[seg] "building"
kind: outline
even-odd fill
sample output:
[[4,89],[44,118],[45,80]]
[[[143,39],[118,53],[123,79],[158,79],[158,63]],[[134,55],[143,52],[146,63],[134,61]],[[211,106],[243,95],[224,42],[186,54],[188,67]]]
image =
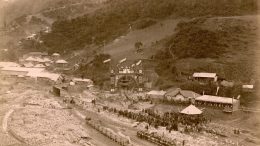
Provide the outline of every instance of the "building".
[[38,57],[41,58],[49,56],[48,55],[48,53],[46,52],[31,52],[23,55],[23,59],[25,59],[29,57],[34,57],[34,58]]
[[225,97],[214,96],[208,95],[202,95],[204,96],[197,97],[195,100],[195,104],[201,106],[205,106],[216,107],[222,109],[230,109],[231,111],[235,111],[239,109],[240,103],[241,102],[237,99]]
[[162,90],[161,91],[153,90],[151,91],[146,93],[146,98],[150,100],[155,102],[159,102],[159,101],[163,100],[163,98],[166,92]]
[[254,90],[254,85],[242,85],[242,88],[243,92],[253,92]]
[[52,60],[56,61],[60,59],[60,54],[58,53],[53,53],[51,57],[52,57]]
[[193,79],[194,79],[200,82],[216,82],[218,79],[218,77],[216,73],[208,73],[200,72],[198,73],[194,73],[193,75]]
[[93,85],[93,81],[90,79],[74,78],[72,80],[75,84],[84,85],[88,85],[86,86]]
[[9,67],[20,67],[20,65],[14,62],[0,62],[0,68]]
[[29,73],[36,73],[40,72],[44,70],[44,68],[34,68],[18,67],[5,67],[1,69],[1,73],[2,75],[6,75],[11,76],[9,75],[20,76],[18,75],[22,76],[25,76]]
[[53,83],[57,82],[62,78],[61,75],[61,74],[52,73],[43,71],[41,72],[29,72],[25,75],[28,77],[37,79],[35,80],[38,81],[49,83]]
[[163,98],[167,101],[171,101],[186,102],[194,102],[195,98],[196,98],[198,97],[202,95],[196,93],[192,91],[186,90],[182,90],[179,88],[171,88],[173,89],[169,89],[164,96],[166,98]]
[[37,34],[34,33],[26,37],[27,40],[32,40],[36,38]]
[[55,62],[55,66],[61,68],[67,67],[68,63],[66,60],[60,59],[56,61]]

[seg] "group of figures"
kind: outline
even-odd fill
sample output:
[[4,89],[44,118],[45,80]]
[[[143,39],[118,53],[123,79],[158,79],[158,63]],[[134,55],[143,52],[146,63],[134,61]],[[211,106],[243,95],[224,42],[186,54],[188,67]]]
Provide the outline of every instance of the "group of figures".
[[115,108],[110,108],[106,106],[103,106],[103,110],[108,110],[109,112],[113,112],[119,115],[119,116],[123,116],[137,121],[140,122],[145,122],[149,124],[145,127],[148,130],[150,126],[157,128],[160,126],[164,127],[171,132],[172,130],[177,131],[182,130],[182,128],[184,132],[198,132],[202,131],[204,126],[209,120],[202,115],[195,115],[197,116],[189,115],[184,115],[180,113],[172,112],[167,112],[162,115],[155,113],[153,110],[149,109],[142,110],[141,112],[136,112],[125,110],[119,110]]

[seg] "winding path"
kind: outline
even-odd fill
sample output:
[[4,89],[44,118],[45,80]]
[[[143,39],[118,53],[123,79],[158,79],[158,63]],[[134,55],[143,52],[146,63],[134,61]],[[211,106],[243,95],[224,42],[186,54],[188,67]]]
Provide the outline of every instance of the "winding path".
[[4,116],[2,123],[2,127],[4,132],[8,133],[7,129],[8,127],[8,119],[10,116],[14,111],[13,109],[10,109]]

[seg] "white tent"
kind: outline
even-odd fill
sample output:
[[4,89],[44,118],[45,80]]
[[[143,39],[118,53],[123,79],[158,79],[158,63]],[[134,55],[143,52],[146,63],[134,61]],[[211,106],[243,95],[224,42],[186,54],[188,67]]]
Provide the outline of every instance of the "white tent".
[[202,113],[202,111],[193,105],[191,105],[187,107],[180,112],[180,113],[190,115],[198,115]]

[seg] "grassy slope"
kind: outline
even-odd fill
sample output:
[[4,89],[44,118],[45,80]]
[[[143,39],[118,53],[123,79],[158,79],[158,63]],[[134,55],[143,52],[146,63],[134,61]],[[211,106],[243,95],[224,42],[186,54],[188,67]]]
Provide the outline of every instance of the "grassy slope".
[[209,30],[217,33],[218,35],[222,31],[227,32],[227,35],[222,37],[220,41],[228,46],[224,48],[226,52],[223,54],[218,56],[218,58],[210,58],[212,59],[207,58],[195,59],[190,58],[178,60],[177,65],[179,69],[190,72],[195,71],[207,71],[216,72],[230,80],[232,79],[236,80],[240,79],[243,81],[247,81],[255,75],[255,71],[253,70],[256,56],[255,53],[257,49],[257,34],[258,24],[257,22],[258,16],[237,16],[233,17],[217,17],[209,18],[202,23],[198,24],[201,28]]
[[[81,49],[93,42],[93,37],[96,44],[103,44],[103,40],[107,43],[111,42],[116,38],[122,35],[127,33],[129,25],[134,23],[139,20],[148,18],[159,19],[159,20],[167,17],[173,15],[176,17],[190,17],[205,16],[209,15],[214,16],[229,16],[249,14],[255,13],[256,9],[254,4],[254,0],[242,0],[241,3],[234,1],[231,2],[222,0],[220,1],[215,0],[208,2],[201,0],[195,0],[191,2],[187,0],[183,1],[159,0],[113,0],[108,3],[107,7],[95,12],[95,15],[89,15],[71,20],[60,21],[56,23],[53,28],[53,33],[45,37],[44,38],[47,46],[53,50],[55,49],[60,50],[70,50]],[[61,43],[53,43],[55,42],[63,42]]]

